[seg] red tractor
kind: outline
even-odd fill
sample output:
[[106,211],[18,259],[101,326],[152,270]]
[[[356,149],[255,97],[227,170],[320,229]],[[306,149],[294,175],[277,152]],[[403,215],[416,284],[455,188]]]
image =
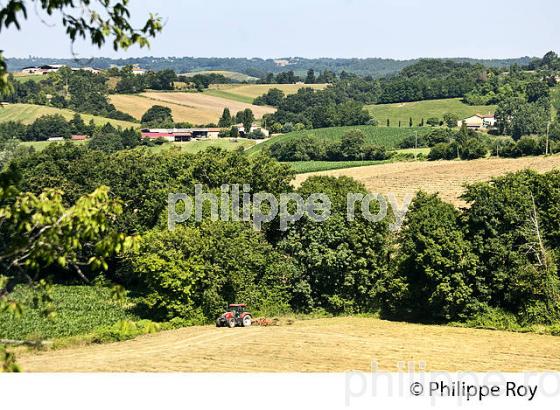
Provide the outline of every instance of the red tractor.
[[233,328],[237,326],[241,326],[246,327],[251,326],[252,322],[252,315],[247,309],[246,304],[230,304],[227,312],[226,312],[216,320],[216,327],[226,327]]

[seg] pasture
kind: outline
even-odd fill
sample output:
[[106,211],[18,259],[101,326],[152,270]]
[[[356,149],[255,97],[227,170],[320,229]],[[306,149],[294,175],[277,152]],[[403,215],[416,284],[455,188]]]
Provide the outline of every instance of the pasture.
[[[0,107],[0,122],[15,121],[20,121],[25,124],[30,124],[38,118],[44,115],[60,114],[67,120],[71,120],[75,113],[73,110],[30,104],[21,104],[6,104]],[[115,126],[120,126],[124,128],[132,127],[137,128],[141,124],[125,121],[116,120],[88,114],[80,113],[84,121],[87,123],[92,119],[96,125],[103,125],[107,123],[110,123]]]
[[196,125],[200,124],[217,123],[222,113],[224,108],[228,107],[233,115],[237,112],[249,108],[252,110],[256,118],[261,118],[264,114],[274,112],[275,108],[269,107],[257,106],[237,101],[230,100],[201,93],[177,92],[145,92],[145,93],[133,95],[127,95],[123,94],[110,96],[110,101],[120,110],[129,114],[138,119],[153,105],[161,105],[171,108],[174,120],[177,122],[189,122]]
[[458,206],[464,206],[465,202],[459,198],[464,191],[463,184],[489,180],[493,177],[502,175],[509,172],[514,172],[528,168],[541,172],[545,172],[560,168],[560,154],[552,156],[524,157],[515,159],[495,158],[487,158],[469,161],[433,161],[399,162],[385,164],[303,174],[297,175],[294,182],[296,186],[301,184],[307,177],[314,175],[349,176],[364,184],[369,192],[385,194],[392,192],[400,202],[408,194],[414,195],[419,189],[431,193],[438,193],[442,199]]
[[[296,372],[318,372],[371,371],[372,360],[376,362],[379,370],[398,371],[398,362],[424,362],[427,371],[532,371],[560,370],[560,338],[554,336],[393,322],[361,317],[339,317],[296,321],[290,325],[228,329],[211,326],[196,326],[141,336],[128,341],[34,353],[19,354],[18,359],[24,371],[37,372]],[[244,354],[236,355],[235,360],[224,352],[224,346],[243,346]]]
[[239,72],[223,70],[205,70],[201,71],[196,71],[179,74],[186,77],[190,77],[198,74],[203,75],[208,75],[213,74],[222,75],[225,77],[235,81],[241,81],[241,82],[245,81],[247,82],[256,81],[258,78],[247,75]]
[[300,138],[304,136],[314,137],[329,142],[338,142],[346,132],[353,130],[361,130],[365,135],[366,143],[379,145],[384,147],[389,150],[398,148],[399,144],[407,137],[414,134],[416,132],[420,135],[424,135],[433,130],[429,127],[417,127],[413,128],[403,127],[402,128],[394,127],[354,126],[347,126],[345,127],[337,127],[297,131],[273,137],[269,139],[249,150],[249,154],[253,154],[264,149],[277,142],[283,142]]
[[327,87],[327,84],[212,84],[209,89],[204,91],[206,94],[242,102],[252,103],[255,98],[267,93],[270,89],[275,88],[282,90],[286,95],[295,94],[299,89],[304,88],[323,89]]
[[[224,150],[247,149],[251,147],[255,144],[254,140],[239,138],[237,140],[231,139],[194,140],[189,142],[167,143],[145,148],[153,152],[160,152],[164,150],[174,149],[178,149],[184,152],[191,153],[196,153],[211,147],[219,148]],[[39,141],[29,141],[27,142],[22,142],[21,145],[32,147],[39,152],[45,149],[49,145],[59,143],[61,142]],[[87,141],[70,141],[75,144],[85,144]]]
[[462,119],[477,114],[487,114],[495,112],[496,106],[472,106],[462,103],[460,98],[449,99],[429,100],[422,101],[373,105],[366,106],[367,109],[374,118],[378,120],[380,126],[386,126],[388,118],[390,121],[390,126],[396,127],[401,120],[401,125],[407,127],[409,123],[409,119],[413,118],[413,125],[417,126],[421,121],[423,117],[425,122],[429,117],[434,117],[442,120],[445,113],[451,113],[456,114]]

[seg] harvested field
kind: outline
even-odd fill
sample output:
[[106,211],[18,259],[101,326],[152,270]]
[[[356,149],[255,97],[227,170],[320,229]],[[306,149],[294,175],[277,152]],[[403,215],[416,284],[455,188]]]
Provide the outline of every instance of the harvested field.
[[223,93],[226,99],[228,95],[233,97],[236,96],[245,97],[251,100],[262,95],[267,93],[270,89],[274,88],[282,90],[286,95],[295,94],[300,88],[312,88],[318,90],[326,88],[328,84],[298,84],[212,84],[207,92],[210,93],[218,91]]
[[392,191],[400,201],[408,193],[413,194],[419,190],[423,190],[429,193],[439,193],[444,200],[459,206],[466,204],[458,198],[464,191],[463,184],[481,181],[486,181],[496,176],[529,168],[541,172],[545,172],[555,169],[560,169],[560,155],[545,157],[527,157],[514,159],[488,158],[469,161],[441,161],[401,162],[335,170],[302,174],[296,176],[294,184],[299,185],[307,178],[313,175],[350,176],[363,183],[370,192],[386,194]]
[[[19,361],[25,371],[44,372],[110,372],[117,371],[140,372],[338,372],[352,370],[368,371],[374,359],[382,370],[397,371],[398,362],[425,362],[427,371],[487,371],[560,370],[560,337],[518,333],[422,325],[384,321],[371,318],[341,317],[337,318],[297,321],[292,325],[227,329],[210,326],[191,327],[144,336],[125,342],[72,348],[35,354],[31,353],[20,354]],[[246,354],[231,356],[224,353],[224,349],[234,349],[242,345]]]
[[172,109],[174,120],[180,122],[190,122],[194,124],[200,124],[215,123],[219,120],[224,108],[228,107],[233,114],[250,107],[256,118],[261,118],[264,114],[275,112],[274,108],[254,105],[199,93],[165,92],[147,92],[136,95],[110,95],[111,102],[120,110],[130,114],[139,120],[152,105],[161,105],[166,106]]

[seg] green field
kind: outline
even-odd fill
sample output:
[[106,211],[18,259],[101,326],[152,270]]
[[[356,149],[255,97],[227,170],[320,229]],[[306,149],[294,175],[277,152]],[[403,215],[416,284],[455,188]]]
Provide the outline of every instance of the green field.
[[258,80],[257,78],[241,73],[232,71],[218,70],[208,70],[204,71],[198,71],[185,73],[181,74],[187,77],[193,76],[199,74],[203,75],[206,74],[218,74],[235,81],[245,81],[249,82]]
[[452,113],[456,114],[461,118],[465,118],[477,114],[487,114],[495,112],[496,106],[472,106],[462,103],[460,98],[455,98],[451,99],[429,100],[424,101],[400,103],[388,104],[370,105],[366,107],[372,116],[379,121],[379,126],[385,126],[388,118],[392,127],[396,127],[401,120],[401,126],[408,127],[409,119],[412,118],[415,126],[421,122],[423,117],[425,122],[428,118],[435,117],[443,120],[444,113]]
[[223,139],[201,140],[190,141],[192,142],[168,143],[150,148],[156,152],[168,149],[179,149],[183,152],[190,153],[196,153],[211,147],[224,149],[225,150],[234,150],[240,148],[247,149],[255,145],[255,141],[252,140],[239,138],[237,141],[225,138]]
[[32,307],[32,299],[35,294],[29,287],[18,287],[11,297],[24,305],[24,311],[22,317],[15,317],[10,313],[0,313],[0,338],[21,340],[30,339],[55,338],[85,334],[103,326],[110,326],[120,320],[133,320],[138,318],[121,305],[111,299],[110,289],[97,286],[67,286],[53,285],[52,295],[56,316],[48,318],[38,309]]
[[19,82],[33,81],[37,82],[43,79],[47,79],[47,76],[42,74],[35,74],[23,75],[19,74],[21,75],[14,75],[14,79]]
[[[255,141],[246,139],[239,138],[237,141],[228,139],[198,140],[189,142],[175,143],[165,143],[161,145],[157,145],[148,148],[150,151],[157,152],[170,149],[179,149],[183,152],[190,153],[196,153],[204,150],[210,147],[220,148],[226,150],[234,150],[240,148],[247,149],[251,147],[255,144]],[[50,144],[60,143],[62,142],[39,141],[34,141],[30,142],[22,142],[21,145],[32,147],[37,151],[42,151]],[[72,143],[79,144],[83,144],[87,141],[72,141]]]
[[324,89],[328,85],[324,84],[213,84],[204,93],[214,96],[229,99],[235,101],[247,103],[252,103],[255,98],[267,93],[270,89],[275,88],[282,90],[286,95],[295,94],[299,89],[304,88]]
[[293,132],[271,138],[262,143],[248,150],[249,154],[254,154],[277,142],[281,142],[300,138],[304,136],[316,137],[322,140],[329,142],[339,141],[346,132],[357,129],[362,131],[366,137],[366,143],[380,145],[389,150],[398,148],[399,144],[408,136],[413,135],[415,131],[420,135],[425,135],[431,131],[432,127],[417,127],[413,128],[403,127],[402,128],[394,127],[354,126],[348,126],[344,127],[337,127],[298,131]]
[[[61,114],[65,119],[70,120],[76,112],[66,109],[62,109],[53,107],[30,104],[6,104],[0,107],[0,122],[15,121],[20,121],[25,124],[30,124],[36,119],[44,115]],[[125,121],[115,120],[83,113],[80,115],[87,124],[92,118],[97,125],[103,125],[107,123],[110,123],[115,126],[120,126],[125,128],[130,127],[138,128],[141,124]]]
[[369,160],[367,161],[310,161],[288,162],[283,162],[283,164],[289,165],[294,171],[297,174],[338,169],[359,167],[364,166],[380,164],[390,162],[390,160],[381,161]]

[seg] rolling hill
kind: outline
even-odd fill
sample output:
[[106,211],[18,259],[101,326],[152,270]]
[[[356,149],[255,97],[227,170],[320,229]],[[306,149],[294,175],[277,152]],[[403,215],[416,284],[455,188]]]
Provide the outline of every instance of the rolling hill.
[[276,88],[282,90],[287,95],[297,93],[298,89],[305,88],[323,89],[327,87],[327,84],[212,84],[209,89],[204,91],[206,94],[247,103],[252,103],[255,98],[267,93],[269,89]]
[[264,149],[277,142],[281,142],[300,138],[304,136],[316,137],[329,142],[339,141],[346,132],[357,129],[362,131],[366,137],[366,143],[371,144],[381,145],[389,149],[396,149],[405,137],[412,135],[416,132],[420,135],[428,134],[433,128],[427,127],[416,127],[412,128],[404,127],[400,128],[396,127],[378,127],[363,125],[365,126],[353,126],[337,127],[297,131],[273,137],[255,146],[248,150],[250,155],[254,154]]
[[[20,121],[25,124],[30,124],[36,119],[44,115],[61,114],[65,119],[69,120],[74,116],[75,112],[68,109],[62,109],[53,107],[30,104],[8,104],[0,106],[0,122],[15,121]],[[141,124],[136,123],[105,118],[88,114],[80,113],[83,119],[86,123],[93,119],[94,122],[98,125],[103,125],[107,123],[110,123],[115,126],[120,126],[124,128],[131,127],[139,127]]]
[[442,119],[445,113],[452,113],[457,114],[461,119],[476,114],[487,114],[495,112],[496,106],[491,105],[487,106],[472,106],[462,103],[460,98],[454,98],[452,99],[426,100],[422,101],[400,103],[372,105],[366,106],[371,115],[379,121],[379,126],[386,126],[387,119],[389,119],[391,126],[398,126],[398,122],[401,121],[402,126],[408,126],[411,117],[415,126],[419,124],[424,117],[424,121],[431,117]]
[[239,72],[223,70],[204,70],[200,71],[195,71],[179,74],[183,76],[190,77],[198,74],[205,75],[214,74],[221,75],[232,80],[241,82],[245,81],[247,82],[256,81],[258,78],[247,75]]
[[162,105],[171,108],[174,120],[178,122],[189,122],[195,124],[200,124],[217,123],[225,107],[229,108],[232,114],[250,107],[256,118],[261,118],[264,114],[275,112],[274,108],[254,105],[213,96],[202,93],[168,92],[144,92],[146,93],[131,95],[119,94],[111,95],[110,100],[118,109],[140,119],[147,110],[154,105]]

